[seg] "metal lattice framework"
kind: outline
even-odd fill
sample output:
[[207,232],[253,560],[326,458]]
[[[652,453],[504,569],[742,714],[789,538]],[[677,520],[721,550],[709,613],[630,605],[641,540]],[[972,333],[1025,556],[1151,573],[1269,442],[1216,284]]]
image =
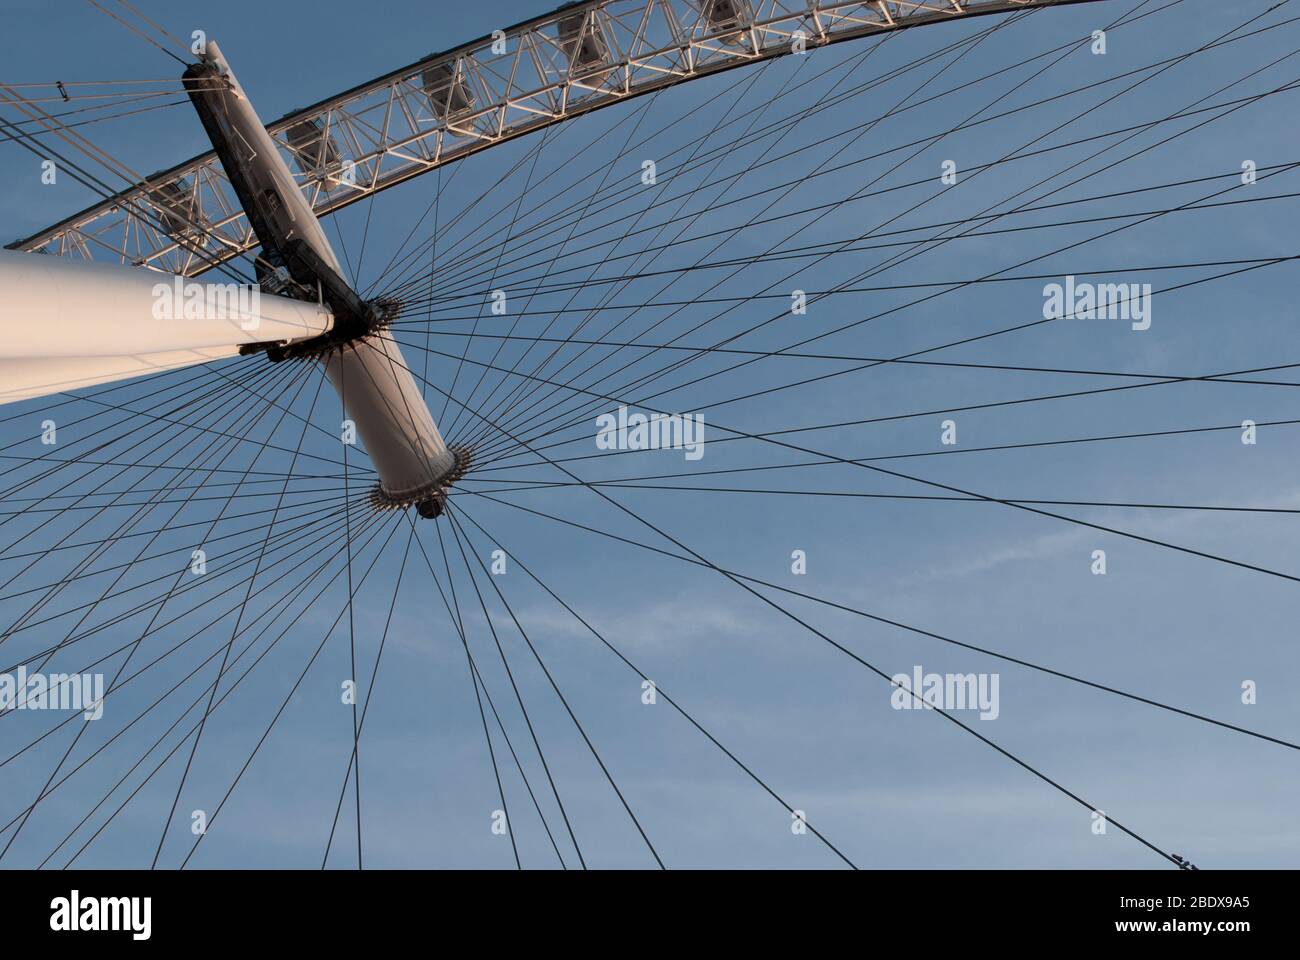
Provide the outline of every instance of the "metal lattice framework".
[[[318,217],[484,148],[625,99],[697,77],[791,53],[796,41],[814,47],[897,29],[1010,10],[1085,2],[1090,0],[930,0],[926,2],[836,2],[832,0],[586,0],[410,65],[267,125]],[[11,245],[12,249],[90,260],[127,263],[191,277],[259,247],[258,241],[215,154],[210,152],[177,165],[34,236]]]

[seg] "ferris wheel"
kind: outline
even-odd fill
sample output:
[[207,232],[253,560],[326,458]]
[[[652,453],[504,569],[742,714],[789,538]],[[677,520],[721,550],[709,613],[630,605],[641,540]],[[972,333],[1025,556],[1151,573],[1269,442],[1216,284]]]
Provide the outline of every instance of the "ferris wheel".
[[[1295,852],[1291,774],[1298,710],[1283,693],[1300,659],[1280,637],[1295,614],[1294,387],[1290,345],[1299,138],[1285,123],[1300,81],[1300,16],[1287,1],[1230,5],[1188,0],[582,0],[400,66],[267,123],[238,39],[158,23],[128,2],[103,2],[87,13],[130,32],[176,75],[148,81],[0,82],[0,135],[13,161],[96,201],[0,251],[0,610],[2,690],[0,864],[24,866],[857,866],[939,861],[985,824],[996,838],[975,864],[1283,862]],[[122,129],[202,132],[203,154],[95,142]],[[307,98],[341,85],[328,58],[313,75],[280,79]],[[121,157],[135,148],[164,167],[146,176]],[[1230,829],[1247,810],[1269,837]],[[1230,784],[1259,774],[1260,789],[1243,799]]]

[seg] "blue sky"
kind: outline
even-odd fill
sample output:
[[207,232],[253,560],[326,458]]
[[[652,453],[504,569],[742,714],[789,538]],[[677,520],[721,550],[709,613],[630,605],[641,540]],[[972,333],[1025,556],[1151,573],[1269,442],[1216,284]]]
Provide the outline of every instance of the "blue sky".
[[[1295,198],[1180,212],[1081,242],[1129,221],[1089,219],[1171,208],[1234,185],[1246,159],[1262,168],[1296,161],[1292,91],[1273,95],[1192,130],[1207,114],[1139,131],[1126,144],[1102,135],[1189,109],[1254,96],[1295,80],[1297,28],[1288,4],[1240,32],[1273,28],[1184,60],[1116,97],[1146,73],[1111,78],[1196,50],[1272,4],[1104,2],[1042,12],[888,80],[889,73],[997,24],[993,18],[908,31],[705,79],[558,127],[539,154],[528,193],[554,210],[581,208],[583,182],[637,182],[644,158],[658,161],[707,137],[729,108],[781,119],[833,93],[881,77],[835,108],[804,118],[776,143],[758,136],[583,223],[612,252],[636,252],[615,216],[659,224],[676,206],[699,215],[653,267],[683,266],[703,257],[714,241],[689,239],[765,215],[779,222],[736,230],[709,260],[750,256],[960,219],[1041,197],[1085,202],[1018,215],[996,226],[1081,222],[954,240],[854,285],[893,286],[817,300],[799,317],[785,312],[790,289],[824,290],[884,263],[897,249],[847,250],[817,265],[786,259],[755,263],[727,279],[726,270],[633,280],[614,303],[639,304],[657,297],[690,304],[598,313],[589,331],[617,340],[664,317],[645,342],[712,343],[773,317],[732,347],[771,351],[862,319],[882,315],[803,347],[809,353],[891,358],[1042,317],[1044,278],[1084,275],[1156,288],[1151,329],[1116,320],[1066,320],[925,355],[945,362],[1194,377],[1293,363],[1293,262],[1159,293],[1231,267],[1152,268],[1294,255]],[[636,516],[570,487],[493,494],[503,500],[650,545],[675,549],[637,515],[717,566],[1247,728],[1296,741],[1295,581],[1000,504],[789,493],[937,495],[936,483],[1003,499],[1300,509],[1294,426],[1263,427],[1250,447],[1239,430],[975,452],[967,448],[1260,423],[1300,417],[1285,369],[1254,376],[1272,384],[1180,383],[956,413],[950,408],[1135,383],[1125,377],[889,364],[743,400],[854,363],[774,357],[682,387],[737,356],[707,356],[649,388],[622,390],[634,374],[666,365],[663,350],[617,377],[598,367],[582,386],[680,412],[703,411],[709,445],[699,464],[674,451],[626,453],[565,465],[584,481],[787,464],[815,458],[751,438],[725,442],[728,427],[750,433],[882,418],[780,439],[841,458],[914,456],[875,462],[918,480],[842,464],[691,477],[680,485],[745,487],[767,493],[602,488]],[[996,672],[1000,675],[1000,717],[965,723],[1167,851],[1207,866],[1282,867],[1296,862],[1295,750],[1049,676],[917,634],[768,590],[803,625],[716,573],[477,496],[505,483],[465,483],[454,500],[480,560],[498,545],[528,567],[861,867],[1160,867],[1161,860],[1115,827],[1097,837],[1088,811],[933,712],[890,708],[890,684],[833,648],[810,627],[891,673]],[[464,653],[419,545],[441,572],[440,529],[476,661],[568,865],[578,864],[446,519],[389,528],[357,554],[354,575],[369,571],[353,607],[356,656],[364,690],[393,608],[361,747],[362,833],[367,867],[513,867],[509,842],[488,829],[500,804]],[[314,651],[325,642],[189,865],[277,867],[320,865],[352,748],[352,714],[337,697],[351,668],[344,581],[336,580],[211,715],[159,864],[177,866],[192,841],[188,811],[214,808],[242,767]],[[495,580],[666,865],[680,867],[834,867],[842,863],[811,835],[793,836],[788,813],[663,702],[641,704],[641,680],[512,562]],[[219,44],[265,120],[545,9],[522,1],[485,6],[386,3],[381,14],[359,17],[351,5],[137,5],[175,34],[201,28]],[[108,702],[73,754],[79,760],[198,667],[179,694],[119,738],[40,805],[0,864],[38,865],[122,775],[126,784],[50,862],[64,863],[180,738],[163,731],[212,677],[234,619],[200,631],[199,637]],[[588,866],[653,867],[654,861],[488,581],[479,584]],[[172,77],[181,68],[89,6],[7,3],[0,75],[7,82]],[[1047,505],[1041,509],[1294,576],[1294,514]],[[159,512],[140,524],[165,529],[148,555],[135,562],[139,541],[112,546],[91,577],[61,593],[48,622],[8,638],[6,666],[64,639],[120,563],[138,584],[180,570],[220,499]],[[472,244],[507,232],[524,173],[494,183],[536,145],[535,138],[500,145],[467,161],[439,199],[440,250],[472,256]],[[71,533],[90,542],[133,515],[120,507],[62,515],[15,547],[29,517],[0,528],[0,619],[7,627],[33,600],[22,587],[59,581],[85,552],[27,556]],[[149,866],[190,744],[185,742],[74,862],[79,866]],[[439,190],[440,174],[426,175],[336,216],[354,264],[370,218],[361,285],[378,277]],[[97,144],[144,174],[204,151],[206,142],[188,105],[84,129]],[[94,198],[68,180],[42,187],[35,157],[0,143],[0,225],[9,243],[84,207]],[[73,734],[66,727],[6,765],[0,823],[10,821],[39,791]],[[495,748],[524,866],[556,866],[556,856],[494,728]],[[217,577],[174,609],[180,620],[144,641],[137,657],[162,652],[232,605]],[[46,453],[36,439],[50,401],[0,408],[0,442],[11,457]],[[988,74],[1092,33],[1136,9],[1152,14],[1107,36],[1107,54],[1083,46],[1034,77],[1044,62]],[[138,638],[154,611],[137,612],[79,642],[68,669]],[[338,534],[288,545],[272,583],[295,584],[302,570],[332,562]],[[472,322],[406,325],[409,361],[427,346],[458,356]],[[326,386],[311,411],[305,451],[334,460],[338,402]],[[1074,247],[1008,273],[1030,279],[968,286],[923,303],[905,286],[982,277],[1059,248]],[[348,787],[328,863],[355,866],[355,811]],[[50,726],[47,715],[0,717],[6,757]],[[199,453],[142,416],[122,446],[153,439],[184,462]],[[118,491],[140,476],[81,472],[57,492]],[[210,388],[194,391],[215,417],[243,418],[250,399]],[[290,472],[290,454],[238,449],[226,466]],[[307,367],[275,387],[305,412],[320,376]],[[593,411],[550,454],[595,455]],[[1227,193],[1222,200],[1293,193],[1294,171]],[[541,329],[568,295],[539,294],[517,331]],[[597,253],[572,253],[584,282],[625,272],[627,260],[602,268]],[[255,546],[262,521],[221,519],[228,542]],[[498,465],[498,479],[567,479],[557,468]],[[1026,109],[936,140],[900,149],[987,112]],[[843,133],[895,107],[945,93],[855,135]],[[968,173],[1046,135],[1031,158]],[[451,383],[457,364],[428,353],[428,379]],[[335,510],[338,479],[321,480],[318,520]],[[129,611],[131,596],[101,603],[91,625]],[[725,306],[709,298],[770,294],[713,320]],[[467,356],[491,363],[497,341],[475,340]],[[240,566],[214,549],[214,572],[238,579]],[[273,433],[291,451],[302,425],[282,422]],[[663,131],[621,156],[630,129]],[[80,400],[54,414],[62,423],[95,409]],[[940,445],[941,421],[955,419],[959,444]],[[541,264],[567,241],[563,230],[549,234]],[[353,452],[352,492],[371,479]],[[1107,575],[1091,574],[1093,550],[1107,551]],[[943,190],[941,164],[957,164],[957,185]],[[791,574],[791,551],[807,553],[807,574]],[[1241,682],[1258,684],[1258,703],[1241,703]],[[130,775],[128,770],[162,735],[164,746]],[[579,305],[595,305],[605,288],[580,291]]]

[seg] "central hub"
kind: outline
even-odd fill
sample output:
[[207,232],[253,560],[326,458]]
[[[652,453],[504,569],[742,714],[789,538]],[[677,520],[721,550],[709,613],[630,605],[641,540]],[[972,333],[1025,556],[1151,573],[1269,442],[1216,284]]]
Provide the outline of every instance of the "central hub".
[[347,315],[341,322],[337,311],[332,329],[314,337],[293,341],[263,341],[242,345],[239,350],[242,356],[264,351],[270,361],[276,363],[289,359],[322,359],[334,352],[340,352],[349,345],[386,331],[401,311],[400,301],[380,299],[364,303],[365,312],[361,315]]
[[[342,268],[303,192],[215,43],[208,42],[199,62],[187,68],[182,80],[262,248],[257,263],[259,281],[269,283],[288,273],[282,293],[326,305],[333,317],[327,332],[297,340],[247,344],[240,353],[265,351],[271,361],[306,358],[322,363],[378,474],[380,479],[370,501],[382,509],[415,506],[423,517],[436,517],[443,511],[449,486],[470,468],[469,450],[447,448],[397,341],[383,334],[399,308],[393,301],[366,301],[344,280]],[[319,157],[342,163],[337,148],[318,150]],[[321,148],[333,143],[327,127],[318,130]],[[299,149],[290,130],[288,150]]]

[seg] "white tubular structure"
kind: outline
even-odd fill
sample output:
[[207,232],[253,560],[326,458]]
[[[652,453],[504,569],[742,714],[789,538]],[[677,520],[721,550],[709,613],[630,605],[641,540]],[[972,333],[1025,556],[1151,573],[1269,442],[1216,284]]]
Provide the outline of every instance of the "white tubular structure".
[[[209,42],[201,59],[207,70],[185,75],[194,102],[261,241],[264,255],[277,258],[300,284],[316,281],[335,310],[335,333],[344,316],[351,323],[368,307],[346,286],[340,264],[315,215],[215,42]],[[443,440],[396,342],[379,331],[362,327],[361,335],[324,346],[318,354],[381,479],[376,500],[381,507],[432,504],[458,471],[458,460]],[[299,244],[306,246],[315,257],[310,264],[304,257]]]
[[331,311],[319,304],[258,293],[255,289],[232,284],[199,282],[140,268],[77,262],[54,257],[0,251],[0,404],[207,362],[236,355],[242,345],[269,340],[294,341],[319,335],[331,328]]
[[397,506],[418,504],[429,498],[454,472],[457,460],[442,438],[418,386],[404,364],[399,345],[384,337],[371,337],[350,344],[345,350],[328,354],[324,359],[326,370],[359,434],[380,478],[380,505]]

